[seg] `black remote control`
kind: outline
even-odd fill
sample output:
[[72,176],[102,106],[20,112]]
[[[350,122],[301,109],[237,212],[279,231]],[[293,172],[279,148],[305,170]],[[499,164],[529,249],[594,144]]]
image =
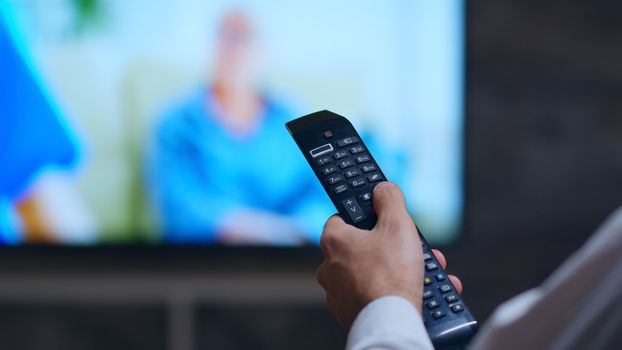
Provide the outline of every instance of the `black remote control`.
[[[362,229],[370,229],[375,226],[377,218],[373,208],[372,194],[374,186],[386,178],[353,126],[346,118],[325,110],[301,117],[287,123],[286,127],[292,136],[343,219],[349,224]],[[423,318],[431,340],[437,349],[460,348],[465,346],[477,330],[477,323],[466,307],[432,252],[424,237],[420,233],[425,263],[425,270],[423,300]]]

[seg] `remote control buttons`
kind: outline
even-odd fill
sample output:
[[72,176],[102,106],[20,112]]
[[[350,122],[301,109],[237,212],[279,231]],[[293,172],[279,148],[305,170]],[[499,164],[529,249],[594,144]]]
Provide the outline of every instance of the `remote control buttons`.
[[337,160],[347,157],[349,155],[348,152],[344,151],[336,151],[335,153],[334,151],[333,157],[336,161]]
[[439,267],[438,266],[436,263],[432,262],[425,264],[425,266],[426,270],[430,271],[435,270]]
[[358,203],[354,198],[355,197],[351,197],[341,202],[342,204],[345,208],[349,216],[353,223],[357,223],[365,219],[366,217]]
[[367,162],[371,160],[370,156],[366,154],[358,156],[355,158],[357,163],[363,163]]
[[424,253],[423,255],[424,261],[427,261],[432,259],[432,257],[430,253]]
[[327,182],[331,185],[333,185],[340,182],[344,180],[344,178],[340,175],[334,175],[329,177],[328,176]]
[[326,131],[322,133],[322,134],[325,139],[328,139],[333,137],[333,133],[330,131]]
[[[384,179],[380,172],[358,137],[352,136],[330,142],[315,148],[309,151],[319,169],[325,184],[332,187],[331,191],[336,195],[340,195],[347,198],[341,202],[346,211],[351,223],[355,224],[366,219],[370,212],[367,202],[364,210],[359,203],[372,201],[372,189],[375,183]],[[329,139],[336,135],[331,135],[323,133],[324,138]],[[431,284],[433,277],[429,280]]]
[[450,304],[455,302],[458,301],[458,297],[454,294],[446,294],[444,297],[445,301]]
[[331,159],[327,156],[323,157],[322,157],[316,160],[316,164],[319,166],[322,166],[327,164],[331,162]]
[[423,299],[428,299],[432,297],[433,297],[434,293],[429,289],[425,289],[423,293]]
[[432,299],[426,303],[426,305],[428,309],[432,309],[436,308],[440,306],[440,302],[436,299]]
[[464,311],[464,308],[462,304],[455,304],[450,307],[453,312],[456,313]]
[[355,154],[360,153],[364,151],[364,149],[362,145],[357,145],[351,148],[350,149],[350,153]]
[[377,170],[376,166],[373,164],[366,164],[361,167],[362,171],[365,173]]
[[447,314],[441,310],[437,310],[433,312],[432,313],[432,317],[433,315],[434,319],[439,319],[445,316]]
[[440,282],[440,281],[444,281],[446,278],[444,274],[443,273],[439,273],[435,275],[435,279]]
[[450,285],[446,284],[442,284],[444,285],[439,286],[439,288],[438,288],[441,293],[447,293],[451,291],[452,290]]
[[378,181],[382,179],[381,175],[378,173],[373,173],[367,177],[369,182],[374,182]]
[[350,178],[355,176],[360,175],[360,171],[358,169],[354,168],[348,170],[344,173],[347,178]]
[[348,190],[348,189],[347,185],[343,184],[334,188],[333,190],[335,194],[340,194]]
[[339,167],[342,169],[349,167],[353,165],[353,161],[350,159],[346,159],[348,160],[344,160],[340,162],[339,163]]
[[365,184],[365,180],[362,178],[358,178],[351,181],[350,184],[353,188],[356,188],[364,185]]
[[337,145],[340,147],[342,147],[357,143],[359,142],[359,140],[358,138],[353,136],[354,137],[348,137],[337,141]]
[[324,175],[328,175],[336,171],[337,171],[337,167],[335,165],[331,165],[321,169],[322,174]]
[[320,156],[333,151],[333,146],[329,143],[318,147],[311,150],[310,153],[313,158],[316,158]]
[[432,279],[429,277],[424,277],[424,286],[430,285],[432,283]]

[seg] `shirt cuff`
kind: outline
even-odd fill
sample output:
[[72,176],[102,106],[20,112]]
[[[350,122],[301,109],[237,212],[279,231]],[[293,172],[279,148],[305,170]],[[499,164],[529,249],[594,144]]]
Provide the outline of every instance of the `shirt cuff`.
[[412,304],[401,296],[384,296],[369,303],[359,314],[353,324],[348,336],[346,350],[360,350],[383,349],[389,350],[414,349],[434,349],[427,333],[420,314]]

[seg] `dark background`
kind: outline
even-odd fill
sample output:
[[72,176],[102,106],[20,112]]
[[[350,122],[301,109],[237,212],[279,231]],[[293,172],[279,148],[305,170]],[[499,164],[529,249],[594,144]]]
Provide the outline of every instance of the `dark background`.
[[[465,234],[459,243],[443,249],[449,260],[449,271],[460,276],[465,286],[464,298],[479,320],[484,322],[499,302],[540,283],[567,257],[584,242],[604,218],[622,203],[622,4],[614,0],[590,1],[537,1],[481,0],[468,2],[467,65],[466,198]],[[239,251],[232,255],[214,250],[208,256],[195,249],[173,252],[163,250],[141,251],[118,249],[113,251],[37,250],[0,251],[0,344],[7,349],[330,349],[343,347],[344,336],[323,307],[323,294],[314,282],[314,270],[320,258],[316,251],[277,252]]]
[[485,1],[469,1],[468,9],[467,118],[466,188],[467,192],[466,238],[462,244],[447,250],[451,270],[463,278],[466,285],[465,296],[480,317],[486,318],[495,306],[507,298],[539,283],[586,240],[603,219],[622,203],[622,4],[618,1]]

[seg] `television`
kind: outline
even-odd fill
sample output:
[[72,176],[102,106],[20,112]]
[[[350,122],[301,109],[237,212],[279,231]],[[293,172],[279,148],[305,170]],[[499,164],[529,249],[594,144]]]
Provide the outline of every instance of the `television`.
[[459,0],[313,1],[138,0],[134,1],[92,0],[16,0],[1,3],[0,62],[3,71],[0,125],[0,160],[4,169],[0,177],[0,243],[10,245],[179,245],[294,246],[318,244],[324,222],[335,210],[284,127],[286,121],[326,108],[351,119],[389,178],[403,187],[409,210],[432,244],[451,243],[461,234],[463,216],[464,40],[464,2]]

